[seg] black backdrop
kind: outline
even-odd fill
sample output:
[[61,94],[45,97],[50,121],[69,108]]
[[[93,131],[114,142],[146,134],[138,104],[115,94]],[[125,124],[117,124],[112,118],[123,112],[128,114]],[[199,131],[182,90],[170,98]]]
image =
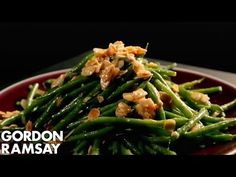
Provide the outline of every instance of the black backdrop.
[[47,22],[41,22],[13,23],[1,22],[0,27],[0,87],[7,85],[16,81],[32,75],[36,72],[44,68],[77,55],[95,47],[106,47],[108,43],[118,40],[123,40],[126,44],[146,46],[146,43],[149,42],[149,49],[148,56],[176,62],[189,64],[222,70],[236,72],[235,65],[231,62],[236,59],[236,22],[142,22],[105,22],[101,23],[93,22],[57,22],[53,23]]

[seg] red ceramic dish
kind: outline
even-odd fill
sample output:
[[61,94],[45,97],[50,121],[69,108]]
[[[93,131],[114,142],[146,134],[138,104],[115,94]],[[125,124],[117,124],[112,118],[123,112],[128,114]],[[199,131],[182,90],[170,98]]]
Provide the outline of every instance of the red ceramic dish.
[[26,97],[28,93],[28,88],[30,84],[38,83],[41,84],[45,81],[51,78],[56,78],[61,74],[69,70],[67,69],[63,70],[61,70],[50,72],[36,76],[26,79],[4,89],[0,91],[0,110],[3,111],[11,111],[15,110],[15,103],[21,99]]
[[[177,76],[173,79],[176,83],[180,83],[197,79],[204,77],[205,79],[199,87],[205,87],[216,86],[221,85],[223,88],[223,92],[219,94],[215,95],[211,97],[211,103],[223,104],[230,101],[236,97],[236,86],[214,77],[204,74],[198,72],[192,71],[186,69],[176,68]],[[60,70],[43,74],[24,80],[13,85],[1,91],[0,92],[0,111],[11,111],[15,110],[15,102],[27,96],[28,88],[29,85],[37,82],[40,84],[48,79],[57,77],[61,74],[67,71],[67,69],[63,70]],[[236,141],[233,142],[216,145],[196,151],[192,154],[202,155],[229,154],[236,154]],[[232,117],[236,117],[236,109],[232,110],[233,111],[228,112],[227,116]]]

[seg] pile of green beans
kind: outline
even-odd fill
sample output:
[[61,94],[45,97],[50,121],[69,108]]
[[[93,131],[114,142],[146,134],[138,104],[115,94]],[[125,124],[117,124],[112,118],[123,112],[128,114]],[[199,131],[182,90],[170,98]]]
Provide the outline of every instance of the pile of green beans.
[[[171,81],[171,77],[175,77],[178,74],[172,69],[176,64],[165,67],[158,64],[154,67],[148,67],[144,61],[143,63],[148,71],[152,72],[152,77],[148,79],[144,79],[136,78],[131,65],[126,66],[128,71],[121,78],[117,78],[104,90],[102,90],[97,76],[91,76],[85,77],[80,74],[82,69],[86,63],[94,54],[90,53],[79,61],[81,62],[65,74],[64,82],[60,85],[54,88],[48,88],[43,95],[37,95],[37,90],[39,90],[39,84],[37,83],[31,86],[29,93],[26,99],[27,103],[22,109],[19,114],[4,120],[0,123],[0,129],[11,129],[9,125],[17,124],[19,129],[25,130],[27,122],[31,121],[33,126],[33,130],[43,131],[47,129],[54,131],[63,131],[65,139],[61,146],[68,146],[67,153],[75,155],[145,155],[175,155],[181,153],[181,149],[177,148],[178,142],[189,144],[187,142],[196,142],[198,148],[202,146],[206,140],[215,143],[231,141],[236,140],[236,135],[229,133],[228,129],[236,125],[236,118],[226,118],[226,112],[236,106],[236,99],[223,105],[200,102],[195,100],[190,96],[194,93],[200,93],[206,95],[216,94],[222,91],[222,86],[217,86],[206,88],[197,88],[196,86],[205,80],[201,79],[178,84]],[[151,98],[155,104],[160,106],[154,119],[144,119],[136,114],[132,114],[126,117],[117,117],[115,113],[117,106],[120,102],[124,102],[134,109],[134,104],[123,99],[122,94],[127,92],[131,92],[139,88],[143,89],[148,93],[145,98]],[[88,113],[93,108],[99,108],[100,112],[100,117],[93,119],[88,119]],[[159,93],[163,92],[167,94],[171,101],[171,106],[165,106]],[[173,90],[172,85],[177,85],[179,91]],[[98,99],[99,96],[105,98],[101,103]]]

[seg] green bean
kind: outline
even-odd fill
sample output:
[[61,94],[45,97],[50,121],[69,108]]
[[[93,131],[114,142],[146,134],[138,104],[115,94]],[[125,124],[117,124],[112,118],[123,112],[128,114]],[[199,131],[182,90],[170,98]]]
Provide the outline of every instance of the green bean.
[[[160,120],[144,119],[128,118],[110,117],[99,117],[98,119],[90,120],[87,121],[82,124],[79,125],[74,132],[74,133],[78,133],[90,127],[96,126],[99,125],[121,125],[131,127],[141,127],[146,128],[154,132],[164,133],[165,131],[163,132],[164,129],[166,124],[167,123],[171,120],[170,119],[166,120]],[[171,119],[176,123],[177,127],[179,125],[183,125],[186,121],[186,119],[182,119],[176,118],[175,119]]]
[[111,109],[111,108],[116,107],[119,103],[123,101],[124,100],[119,100],[119,101],[109,104],[100,108],[100,111],[103,112],[104,112]]
[[35,96],[36,92],[38,89],[39,88],[39,84],[37,83],[33,85],[30,92],[28,96],[27,103],[27,107],[29,107],[32,103]]
[[154,103],[158,103],[156,104],[160,105],[160,107],[158,111],[157,112],[157,117],[158,117],[162,120],[166,119],[165,114],[163,107],[163,104],[160,98],[160,96],[157,90],[154,85],[149,82],[147,82],[147,86],[146,87],[149,95],[154,102]]
[[91,82],[90,82],[84,85],[81,85],[78,89],[74,90],[71,92],[66,94],[64,98],[63,97],[63,101],[65,101],[72,98],[76,97],[81,93],[87,92],[86,93],[96,86],[97,85],[99,84],[99,81],[93,81]]
[[117,155],[119,153],[118,150],[119,152],[118,143],[115,139],[115,141],[112,141],[110,147],[109,145],[109,150],[110,150],[112,155]]
[[130,141],[125,138],[124,139],[123,137],[122,142],[134,155],[141,155],[141,153]]
[[179,88],[179,92],[181,96],[185,98],[192,107],[196,109],[200,109],[205,107],[206,108],[212,112],[216,112],[224,117],[225,116],[224,111],[219,105],[215,104],[211,104],[206,102],[207,103],[202,103],[200,104],[199,102],[192,99],[192,93],[194,92],[185,89],[183,86],[180,86]]
[[[127,81],[133,73],[133,71],[129,68],[133,68],[131,67],[129,67],[128,71],[123,77],[119,79],[115,82],[114,82],[107,88],[101,92],[98,96],[105,98],[109,97],[110,96],[112,95],[112,91],[113,93],[115,89],[116,91],[119,86],[120,88],[120,85]],[[88,106],[89,104],[88,109],[90,109],[96,105],[100,103],[99,102],[97,98],[94,98],[88,102],[87,104]],[[101,103],[107,102],[106,103],[109,101],[106,99],[103,100],[105,101]]]
[[101,116],[110,116],[114,115],[115,112],[117,107],[115,106],[111,108],[110,109],[105,111],[101,113]]
[[39,97],[33,101],[31,105],[26,109],[25,110],[23,114],[26,116],[37,107],[41,106],[45,103],[47,102],[55,96],[55,95],[60,94],[67,91],[72,88],[86,81],[89,78],[82,76],[77,76],[79,77],[75,80],[73,80],[51,91],[50,91],[46,94],[40,97]]
[[83,56],[79,63],[68,72],[66,74],[65,78],[65,82],[66,82],[72,78],[73,76],[80,73],[82,69],[85,65],[87,61],[91,59],[94,55],[94,54],[93,52],[89,52],[84,58]]
[[213,114],[213,116],[215,112],[220,115],[220,116],[225,117],[225,115],[224,111],[221,106],[220,106],[216,104],[211,104],[209,108],[209,110],[211,110]]
[[100,85],[96,86],[86,97],[89,99],[85,101],[86,100],[78,99],[80,100],[76,101],[75,106],[71,112],[69,112],[69,114],[63,119],[58,123],[55,125],[53,129],[56,131],[58,131],[62,129],[70,123],[71,123],[78,113],[85,107],[87,102],[93,97],[95,97],[98,92],[100,89]]
[[197,100],[196,102],[193,98],[192,100],[192,93],[194,92],[185,89],[185,87],[181,86],[179,88],[179,93],[188,103],[193,109],[198,109],[198,110],[204,107],[206,107],[210,108],[210,106],[208,102],[204,103],[202,103],[200,104]]
[[131,151],[122,144],[120,146],[121,151],[120,149],[121,155],[134,155]]
[[146,151],[149,155],[156,155],[158,153],[149,146],[151,145],[144,145],[144,147]]
[[164,144],[162,143],[167,144],[171,141],[171,137],[169,136],[151,136],[153,137],[142,136],[143,139],[147,141],[152,143],[156,143],[161,144],[159,143]]
[[81,132],[82,131],[89,127],[97,125],[119,125],[134,126],[152,128],[154,129],[163,128],[165,121],[158,121],[146,119],[145,120],[132,118],[127,118],[111,117],[99,117],[98,119],[90,120],[80,125],[76,128],[75,133]]
[[[153,75],[154,79],[157,80],[158,80],[168,87],[169,87],[167,83],[160,74],[153,70],[150,71],[154,74]],[[154,80],[154,82],[155,82],[155,81]]]
[[98,94],[101,89],[101,85],[99,84],[97,84],[95,88],[93,88],[91,92],[84,98],[86,98],[90,99],[94,97]]
[[82,133],[77,135],[72,136],[67,140],[70,141],[75,141],[83,139],[88,139],[95,138],[103,136],[107,134],[113,130],[114,130],[114,127],[107,127],[97,130],[89,132]]
[[92,149],[89,149],[88,155],[99,155],[100,153],[100,148],[99,148],[101,144],[101,140],[99,139],[95,139],[93,144],[91,148]]
[[222,92],[222,87],[220,86],[216,86],[214,87],[204,88],[198,89],[194,89],[190,91],[198,92],[206,94],[211,94],[215,93]]
[[153,69],[153,70],[161,74],[162,75],[166,75],[171,77],[175,77],[176,76],[176,72],[174,71],[162,68],[157,68]]
[[58,99],[60,99],[58,96],[57,98],[52,101],[51,101],[49,106],[46,110],[42,115],[41,117],[37,119],[34,126],[36,129],[40,129],[48,120],[49,122],[50,116],[51,113],[52,115],[52,111],[55,110],[56,106],[57,108],[57,103]]
[[189,132],[184,135],[187,137],[192,138],[206,134],[216,130],[220,130],[220,129],[229,127],[234,126],[236,125],[236,120],[235,118],[233,119],[226,120],[219,122],[209,125],[206,126],[198,129],[194,131]]
[[221,108],[224,110],[222,111],[227,111],[231,109],[236,106],[236,99],[235,99],[231,101],[221,106]]
[[139,80],[134,79],[136,80],[132,80],[128,81],[116,89],[107,99],[108,102],[112,101],[121,95],[130,88],[134,86],[137,82]]
[[176,72],[172,70],[168,69],[158,66],[154,67],[156,66],[153,67],[147,66],[145,66],[146,69],[154,71],[162,75],[163,76],[164,75],[172,77],[175,77],[176,76]]
[[207,135],[205,136],[215,141],[232,141],[236,139],[236,135],[234,134],[235,135],[231,134],[230,134],[220,133],[222,134],[211,135]]
[[154,85],[159,89],[167,93],[172,99],[174,103],[181,111],[187,118],[192,118],[193,116],[193,112],[192,114],[191,108],[190,108],[175,94],[169,87],[165,85],[160,81],[156,79],[154,82]]
[[76,106],[80,101],[81,103],[82,98],[78,97],[73,100],[71,102],[58,112],[56,113],[51,116],[51,122],[54,123],[58,120],[63,116],[72,111]]
[[63,119],[54,126],[53,129],[55,131],[59,131],[66,127],[69,123],[71,123],[76,116],[85,105],[85,103],[81,100],[77,102],[77,104],[74,109],[65,116],[64,119]]
[[180,109],[174,106],[173,105],[171,110],[172,112],[173,113],[180,116],[184,116],[184,114],[179,110]]
[[[181,92],[179,92],[182,97],[186,99],[191,106],[196,109],[206,108],[212,112],[214,113],[215,112],[219,113],[220,115],[225,116],[223,109],[218,105],[216,104],[206,103],[208,102],[204,103],[199,103],[199,102],[192,99],[192,93],[194,92],[185,89],[182,85],[180,88],[179,86],[180,91]],[[194,112],[196,112],[195,110]]]
[[176,118],[174,117],[181,118],[185,118],[188,119],[185,117],[172,112],[168,111],[165,110],[165,114],[167,118]]
[[22,113],[19,114],[14,116],[13,116],[9,118],[3,120],[0,124],[0,129],[2,129],[4,127],[18,122],[21,121],[22,117]]
[[22,131],[26,130],[25,129],[25,127],[13,127],[15,128],[7,127],[2,127],[4,128],[0,128],[0,133],[2,133],[4,131],[9,130],[7,131],[12,131],[13,132],[17,130]]
[[71,72],[73,72],[79,74],[82,69],[85,65],[88,60],[93,59],[91,58],[95,55],[94,54],[93,52],[88,54],[83,58],[82,58],[78,65],[73,68],[72,68]]
[[144,81],[137,87],[140,88],[145,89],[148,81]]
[[[202,121],[211,122],[209,123],[214,123],[219,122],[225,120],[225,118],[216,117],[208,116],[210,115],[205,115],[202,119]],[[166,111],[165,112],[165,116],[166,114],[167,118],[178,118],[187,119],[187,118],[176,114],[172,112]]]
[[89,118],[86,116],[84,117],[83,117],[76,121],[71,123],[67,126],[67,130],[68,128],[70,130],[75,128],[80,124],[87,120]]
[[[103,98],[107,98],[117,87],[118,86],[116,82],[115,84],[112,85],[107,88],[99,94],[98,93],[98,97],[100,97],[99,96]],[[94,98],[88,101],[87,105],[89,105],[88,108],[89,109],[90,109],[95,106],[97,106],[97,104],[99,104],[98,98],[97,97]],[[104,102],[107,102],[107,99],[104,99]]]
[[210,123],[214,123],[218,122],[223,121],[226,119],[222,117],[215,117],[207,115],[203,117],[202,121],[209,122]]
[[174,63],[167,65],[166,68],[167,69],[169,70],[175,68],[177,65],[177,63]]
[[137,143],[137,148],[141,154],[144,154],[145,152],[144,147],[144,143],[140,140],[138,140]]
[[188,130],[190,130],[194,125],[195,127],[195,124],[199,121],[207,114],[207,110],[204,108],[202,108],[196,116],[189,120],[186,124],[181,127],[177,129],[177,132],[181,135],[186,134]]
[[80,155],[77,153],[81,151],[85,148],[86,148],[87,145],[88,147],[88,141],[84,140],[82,142],[81,140],[75,148],[74,147],[73,153],[74,151],[73,155]]
[[169,150],[169,149],[162,146],[155,144],[154,146],[153,144],[151,145],[154,150],[156,153],[156,154],[167,155],[177,155],[176,152]]
[[190,89],[196,85],[202,83],[202,81],[205,79],[203,78],[200,79],[188,82],[183,83],[178,86],[183,87],[186,89]]

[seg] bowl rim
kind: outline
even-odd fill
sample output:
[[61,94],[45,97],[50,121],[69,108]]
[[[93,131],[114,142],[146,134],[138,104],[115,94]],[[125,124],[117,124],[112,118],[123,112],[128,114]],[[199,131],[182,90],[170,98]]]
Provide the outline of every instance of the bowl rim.
[[180,67],[176,67],[172,70],[178,71],[176,72],[181,71],[186,72],[198,75],[214,80],[218,81],[235,89],[236,89],[236,85],[232,84],[229,82],[222,79],[209,74],[200,72],[195,70],[188,69]]
[[58,73],[62,73],[67,71],[71,69],[59,69],[61,70],[57,70],[44,73],[40,74],[24,79],[13,84],[7,87],[0,91],[0,94],[2,94],[2,93],[7,91],[24,83],[32,80],[36,80],[42,77],[45,77],[49,75],[53,75]]
[[[13,88],[24,83],[32,80],[36,80],[42,77],[45,77],[49,75],[54,75],[54,74],[66,72],[70,70],[72,68],[67,68],[65,69],[61,69],[44,73],[27,78],[17,82],[7,87],[0,91],[0,94],[4,93]],[[209,74],[200,72],[195,70],[188,69],[180,67],[176,67],[172,70],[179,72],[178,71],[182,72],[181,71],[198,75],[211,79],[218,81],[222,83],[231,87],[236,90],[236,85],[232,84],[229,82],[222,79]]]

